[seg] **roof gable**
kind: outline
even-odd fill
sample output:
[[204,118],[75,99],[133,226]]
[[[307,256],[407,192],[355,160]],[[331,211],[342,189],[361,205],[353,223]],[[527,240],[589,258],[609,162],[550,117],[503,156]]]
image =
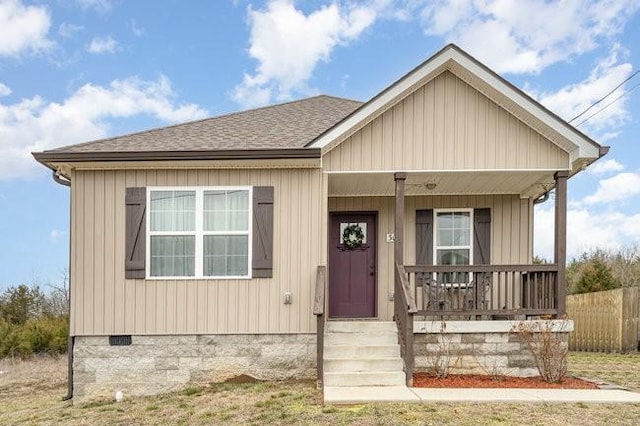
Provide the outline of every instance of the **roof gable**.
[[570,154],[570,162],[576,166],[582,161],[593,161],[601,156],[601,146],[554,114],[529,96],[495,73],[455,45],[450,44],[387,88],[336,125],[307,145],[310,148],[321,148],[324,154],[329,151],[399,102],[411,93],[445,71],[449,71],[473,87],[557,146]]
[[322,159],[323,170],[334,172],[363,172],[401,170],[406,171],[521,170],[565,170],[570,166],[568,153],[552,143],[533,129],[451,72],[447,69],[406,96],[332,149],[324,153]]

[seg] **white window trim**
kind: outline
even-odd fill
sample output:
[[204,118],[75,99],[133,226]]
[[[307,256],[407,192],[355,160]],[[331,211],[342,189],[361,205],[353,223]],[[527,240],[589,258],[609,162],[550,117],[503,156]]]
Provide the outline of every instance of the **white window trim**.
[[[433,245],[433,265],[438,265],[437,260],[437,250],[440,249],[450,250],[463,249],[469,249],[469,265],[473,265],[474,254],[473,250],[474,244],[473,240],[474,232],[474,208],[450,208],[452,209],[443,208],[441,209],[434,209]],[[467,246],[440,246],[437,244],[438,236],[438,213],[469,213],[470,226],[469,245]],[[463,283],[447,283],[446,287],[463,288],[467,286]],[[473,273],[469,272],[469,283],[473,283]],[[433,279],[437,278],[435,273]]]
[[[223,280],[252,279],[253,205],[253,186],[148,186],[146,190],[146,206],[147,218],[145,226],[146,250],[145,275],[147,280]],[[151,276],[151,229],[151,194],[155,191],[195,191],[196,196],[195,215],[195,231],[153,231],[153,235],[165,235],[172,236],[193,235],[195,239],[195,276]],[[247,275],[233,276],[203,276],[204,262],[204,255],[203,240],[205,235],[248,235],[248,256]],[[248,191],[248,231],[204,231],[204,211],[203,200],[205,191],[216,191],[225,191],[244,190]]]

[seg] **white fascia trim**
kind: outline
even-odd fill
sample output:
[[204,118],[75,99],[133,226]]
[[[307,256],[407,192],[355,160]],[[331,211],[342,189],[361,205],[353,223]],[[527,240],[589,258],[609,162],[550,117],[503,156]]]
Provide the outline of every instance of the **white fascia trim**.
[[568,166],[567,168],[539,169],[534,168],[532,169],[526,168],[528,169],[422,169],[382,170],[352,170],[348,171],[340,170],[335,170],[323,171],[323,174],[331,175],[352,174],[392,174],[398,172],[405,172],[409,174],[416,173],[431,173],[435,174],[440,173],[490,173],[494,174],[499,173],[548,173],[546,172],[554,173],[561,170],[568,171],[572,169]]
[[548,126],[577,147],[570,154],[572,162],[581,157],[594,158],[599,158],[599,148],[588,141],[577,132],[572,130],[560,120],[551,115],[537,104],[526,98],[470,59],[451,47],[430,60],[423,66],[405,77],[398,83],[372,102],[367,104],[359,111],[315,141],[310,148],[323,148],[332,142],[343,137],[356,126],[410,88],[418,83],[429,74],[445,68],[448,61],[452,60],[491,86],[527,111],[533,116]]

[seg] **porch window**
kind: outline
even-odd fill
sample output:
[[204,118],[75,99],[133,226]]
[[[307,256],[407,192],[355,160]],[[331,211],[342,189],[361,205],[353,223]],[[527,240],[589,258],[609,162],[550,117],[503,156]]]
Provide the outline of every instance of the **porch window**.
[[[473,257],[472,247],[472,217],[473,213],[471,209],[458,210],[435,210],[434,264],[437,265],[471,265]],[[469,273],[463,272],[449,272],[445,273],[439,273],[437,277],[438,282],[446,284],[457,285],[469,283],[472,278]]]
[[245,187],[223,188],[149,188],[149,203],[148,256],[149,276],[156,278],[171,277],[190,278],[248,278],[250,261],[251,205],[251,188]]

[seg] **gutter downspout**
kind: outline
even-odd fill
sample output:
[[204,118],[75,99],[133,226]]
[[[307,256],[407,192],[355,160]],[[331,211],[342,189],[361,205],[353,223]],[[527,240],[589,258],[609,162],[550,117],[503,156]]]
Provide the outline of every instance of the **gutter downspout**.
[[[67,401],[73,398],[73,359],[74,337],[69,334],[68,339],[68,388],[67,395],[62,398],[63,401]],[[71,194],[70,195],[70,206],[69,211],[70,215],[69,228],[69,255],[68,293],[69,297],[68,304],[68,312],[69,330],[71,330],[71,253],[71,232],[72,228],[71,217],[72,213]],[[54,170],[52,174],[53,180],[57,183],[64,186],[69,187],[71,193],[71,181],[62,177],[59,172]]]
[[[550,195],[550,191],[548,191],[533,201],[533,204],[536,205],[541,204],[545,202],[549,199]],[[600,147],[599,148],[599,152],[597,160],[601,158],[607,154],[609,152],[610,148],[609,146],[602,146]],[[583,164],[583,171],[589,165],[593,163],[591,162],[592,163]]]
[[70,187],[71,185],[71,181],[67,179],[63,178],[59,172],[54,170],[52,173],[53,180],[57,183],[64,186]]

